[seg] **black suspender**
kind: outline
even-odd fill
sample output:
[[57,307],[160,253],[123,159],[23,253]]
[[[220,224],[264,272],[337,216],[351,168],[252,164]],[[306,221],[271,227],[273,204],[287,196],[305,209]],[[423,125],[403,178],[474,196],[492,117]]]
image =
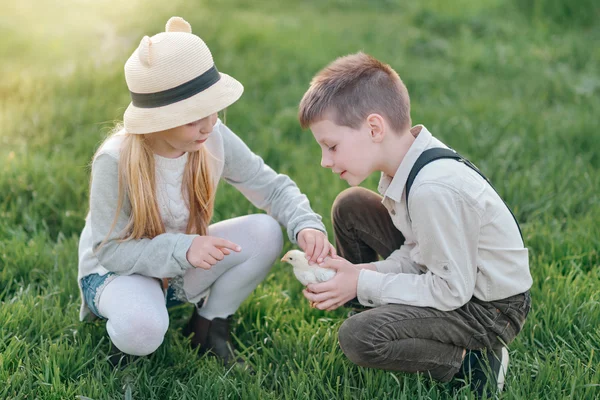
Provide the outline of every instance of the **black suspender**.
[[[492,184],[475,165],[463,157],[453,150],[446,148],[430,148],[432,149],[425,150],[419,157],[412,168],[409,174],[406,185],[406,203],[408,209],[408,201],[410,190],[415,179],[420,170],[429,163],[439,159],[453,159],[466,165],[476,172],[497,192],[497,191]],[[513,217],[521,235],[522,240],[523,238],[521,229],[515,216],[509,206],[504,201],[504,203]]]

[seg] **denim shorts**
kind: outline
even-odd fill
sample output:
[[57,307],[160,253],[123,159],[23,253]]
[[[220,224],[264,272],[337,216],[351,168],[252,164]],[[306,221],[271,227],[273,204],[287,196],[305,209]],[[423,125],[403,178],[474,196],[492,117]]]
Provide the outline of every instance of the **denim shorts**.
[[[103,290],[112,280],[120,275],[110,272],[104,275],[94,274],[88,275],[82,278],[80,283],[86,305],[87,305],[91,312],[99,318],[106,319],[98,310],[98,303]],[[175,291],[171,285],[167,289],[165,300],[167,308],[173,307],[185,303],[175,295]]]

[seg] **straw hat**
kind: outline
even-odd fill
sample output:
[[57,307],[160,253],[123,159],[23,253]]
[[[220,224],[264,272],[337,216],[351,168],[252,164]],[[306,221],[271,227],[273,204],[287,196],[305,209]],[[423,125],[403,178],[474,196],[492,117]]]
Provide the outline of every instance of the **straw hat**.
[[202,39],[192,34],[190,23],[179,17],[172,17],[168,21],[164,32],[151,37],[145,36],[138,47],[125,64],[125,76],[132,100],[124,114],[124,125],[127,132],[141,134],[159,131],[183,125],[206,117],[227,107],[240,98],[244,88],[236,79],[217,71],[210,51]]

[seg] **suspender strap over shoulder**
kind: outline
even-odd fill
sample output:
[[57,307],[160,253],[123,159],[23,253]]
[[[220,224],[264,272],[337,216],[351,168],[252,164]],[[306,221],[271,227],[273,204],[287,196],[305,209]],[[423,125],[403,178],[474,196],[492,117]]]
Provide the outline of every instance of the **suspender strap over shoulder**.
[[[453,159],[464,164],[476,172],[497,192],[497,191],[487,177],[471,162],[453,150],[448,148],[430,148],[432,149],[425,150],[418,158],[411,170],[408,177],[406,185],[406,203],[408,209],[408,202],[410,190],[417,175],[422,168],[431,162],[441,159]],[[521,238],[523,238],[520,226],[514,214],[505,201],[504,203],[513,217],[521,235]]]

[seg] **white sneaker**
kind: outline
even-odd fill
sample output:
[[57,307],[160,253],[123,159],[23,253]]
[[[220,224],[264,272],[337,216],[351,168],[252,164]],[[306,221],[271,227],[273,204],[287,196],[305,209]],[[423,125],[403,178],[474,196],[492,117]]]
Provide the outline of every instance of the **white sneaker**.
[[[469,351],[463,362],[463,366],[457,377],[461,379],[469,379],[471,390],[476,394],[477,398],[481,398],[486,394],[488,398],[494,394],[494,386],[499,393],[503,390],[509,362],[509,354],[505,346],[495,352],[489,351]],[[489,382],[487,394],[485,388]],[[488,356],[484,357],[484,352]],[[488,393],[491,388],[492,393]]]

